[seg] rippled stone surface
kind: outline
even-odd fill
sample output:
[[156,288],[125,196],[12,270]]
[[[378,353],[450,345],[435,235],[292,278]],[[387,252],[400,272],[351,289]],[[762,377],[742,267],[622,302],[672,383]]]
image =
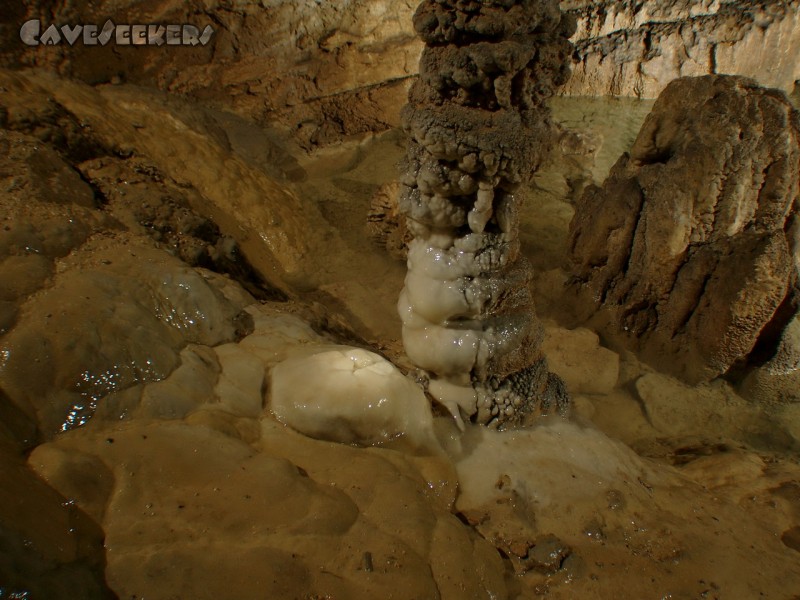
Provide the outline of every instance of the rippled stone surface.
[[[690,382],[707,381],[727,373],[734,377],[748,364],[762,364],[776,355],[779,339],[798,311],[798,278],[797,199],[800,186],[800,116],[782,92],[759,87],[754,81],[738,77],[709,76],[676,80],[660,95],[629,152],[622,155],[601,188],[589,186],[577,204],[570,230],[570,247],[576,278],[588,285],[598,305],[608,307],[632,344],[649,361]],[[793,350],[784,347],[783,371],[791,368]],[[788,335],[784,346],[793,345]]]

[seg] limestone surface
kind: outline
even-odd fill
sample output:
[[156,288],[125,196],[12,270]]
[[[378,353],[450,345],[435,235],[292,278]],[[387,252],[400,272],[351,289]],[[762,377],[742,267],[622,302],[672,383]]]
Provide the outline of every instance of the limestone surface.
[[755,79],[759,84],[791,92],[800,76],[800,63],[796,60],[800,49],[800,5],[793,0],[760,1],[756,0],[679,0],[638,2],[634,0],[564,0],[561,6],[576,18],[578,29],[573,39],[576,49],[573,77],[565,87],[565,93],[573,95],[620,95],[654,99],[673,80],[680,77],[713,74],[741,75]]
[[[299,348],[312,354],[333,343],[388,357],[404,373],[412,370],[399,345],[401,323],[393,307],[407,271],[369,246],[361,225],[372,193],[390,178],[404,147],[388,136],[319,153],[308,162],[276,151],[271,131],[141,87],[87,85],[26,71],[2,76],[0,154],[0,289],[4,319],[0,330],[0,365],[0,596],[52,598],[395,598],[400,599],[681,597],[780,598],[800,587],[800,509],[797,406],[756,407],[711,383],[702,394],[667,377],[649,377],[630,352],[621,354],[616,388],[608,394],[584,388],[583,407],[595,411],[590,424],[576,399],[577,424],[553,417],[528,428],[499,432],[468,424],[460,433],[450,417],[433,417],[434,431],[446,454],[403,444],[407,435],[366,446],[315,439],[275,419],[275,376]],[[298,368],[292,399],[327,404],[323,434],[343,416],[356,426],[364,412],[334,403],[357,389],[345,384],[334,394],[319,368]],[[532,251],[525,239],[551,237],[564,247],[570,205],[531,202],[521,225],[520,253]],[[49,399],[88,399],[97,398],[95,416],[51,437],[31,414],[65,416]],[[633,103],[619,103],[611,114],[594,102],[581,118],[589,125],[599,113],[608,125],[605,149],[629,146]],[[572,348],[589,368],[613,367],[614,358],[583,330]],[[310,275],[319,269],[329,278],[315,290],[298,291],[280,272]],[[796,329],[786,328],[777,367],[791,367]],[[538,288],[565,304],[560,274]],[[246,254],[259,278],[231,266],[226,259]],[[562,251],[534,255],[538,267],[552,270]],[[537,381],[510,376],[518,388],[547,383],[547,370],[539,369]],[[144,379],[127,377],[149,359],[158,369]],[[380,375],[387,363],[376,358],[362,369]],[[343,4],[307,2],[282,6],[340,8]],[[276,167],[308,179],[273,179]],[[525,299],[512,294],[499,303],[512,308]],[[516,263],[512,275],[522,282],[528,272]]]
[[583,328],[567,330],[547,322],[542,347],[552,371],[564,380],[568,391],[572,394],[608,394],[616,387],[620,371],[619,356],[612,351],[600,345],[598,336],[590,330]]
[[[8,9],[1,17],[4,25],[0,30],[0,65],[42,67],[91,84],[126,82],[184,95],[260,123],[277,123],[309,149],[398,126],[408,91],[419,72],[418,63],[423,46],[411,23],[417,0],[352,0],[348,2],[283,1],[245,2],[207,0],[196,6],[179,0],[166,0],[150,6],[136,0],[54,3],[44,0],[33,0]],[[571,40],[575,46],[573,76],[561,92],[570,95],[618,95],[654,98],[676,77],[720,73],[744,75],[789,92],[800,77],[800,6],[793,0],[647,0],[562,0],[559,5],[579,24]],[[19,23],[38,17],[45,23],[102,23],[110,17],[116,23],[189,23],[201,28],[211,25],[215,31],[208,45],[165,52],[162,47],[56,45],[31,47],[19,43]],[[503,27],[495,7],[471,27],[491,31]],[[460,25],[452,24],[441,30],[457,32]],[[527,17],[520,13],[513,15],[524,24]],[[428,10],[429,18],[436,19],[436,11]],[[555,18],[552,9],[545,18]]]
[[602,187],[589,186],[578,203],[569,233],[576,278],[589,286],[597,303],[611,308],[620,327],[648,361],[691,382],[707,381],[750,362],[757,364],[774,356],[780,335],[796,313],[798,272],[796,223],[800,159],[800,118],[782,92],[761,88],[754,81],[738,77],[708,76],[676,80],[662,93],[629,152],[620,158]]

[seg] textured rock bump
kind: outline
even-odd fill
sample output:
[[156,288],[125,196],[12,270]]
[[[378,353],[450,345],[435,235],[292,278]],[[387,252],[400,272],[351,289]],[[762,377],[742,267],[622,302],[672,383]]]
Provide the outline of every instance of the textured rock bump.
[[620,158],[602,187],[589,186],[577,204],[569,235],[577,279],[590,287],[597,303],[613,309],[619,324],[647,360],[691,382],[705,381],[775,354],[777,340],[796,312],[798,276],[797,207],[800,167],[800,119],[783,92],[761,88],[754,81],[739,77],[710,76],[676,80],[662,93],[629,152]]

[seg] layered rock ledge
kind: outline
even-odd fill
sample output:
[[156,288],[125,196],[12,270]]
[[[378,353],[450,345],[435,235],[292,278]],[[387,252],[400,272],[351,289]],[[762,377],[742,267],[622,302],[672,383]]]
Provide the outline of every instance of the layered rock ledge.
[[636,2],[632,0],[564,0],[561,7],[575,17],[579,27],[573,39],[576,48],[573,75],[563,92],[570,95],[619,95],[653,99],[673,80],[680,77],[713,74],[734,74],[753,78],[761,85],[791,92],[800,76],[800,5],[791,0],[767,2],[755,0],[682,0],[671,2]]

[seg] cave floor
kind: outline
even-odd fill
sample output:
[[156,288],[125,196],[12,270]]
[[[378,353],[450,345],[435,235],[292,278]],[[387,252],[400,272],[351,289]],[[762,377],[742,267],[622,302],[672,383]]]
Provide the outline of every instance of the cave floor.
[[[462,434],[442,411],[434,411],[435,444],[408,445],[402,436],[373,448],[309,438],[279,422],[270,412],[270,369],[298,350],[334,343],[368,347],[406,371],[395,304],[406,270],[367,237],[365,216],[377,187],[393,179],[404,146],[401,134],[391,132],[305,155],[292,149],[277,130],[259,130],[230,116],[189,107],[127,85],[90,88],[48,77],[4,74],[5,104],[21,131],[20,106],[41,117],[30,95],[38,89],[115,151],[88,167],[84,157],[66,159],[94,184],[111,181],[104,206],[74,206],[74,198],[43,201],[32,208],[26,195],[7,202],[4,279],[17,292],[0,346],[3,423],[2,560],[0,598],[32,590],[31,597],[208,598],[721,598],[800,598],[800,411],[794,406],[755,406],[722,381],[690,388],[615,347],[580,320],[580,300],[566,289],[566,238],[574,189],[601,177],[633,139],[650,103],[556,98],[554,118],[567,127],[561,151],[523,192],[522,249],[536,269],[537,307],[545,329],[545,350],[552,368],[564,378],[574,401],[570,420],[548,419],[529,430],[499,433],[471,426]],[[193,211],[208,214],[248,253],[262,242],[290,274],[287,295],[256,298],[232,277],[188,265],[126,216],[120,189],[136,199],[185,194]],[[301,206],[307,220],[297,224],[277,207],[260,243],[243,222],[259,207],[250,197]],[[162,174],[155,178],[131,179],[127,160],[148,159]],[[296,248],[292,235],[304,237],[296,256],[280,256],[282,244]],[[9,191],[31,185],[4,171]],[[65,252],[49,251],[46,241],[69,239]],[[153,128],[172,126],[175,120],[183,142]],[[30,140],[11,138],[8,147],[27,151]],[[42,250],[13,253],[36,238]],[[73,394],[93,405],[79,412]],[[142,320],[151,305],[157,308],[154,322]],[[58,225],[81,222],[86,231]],[[199,198],[217,198],[210,209]]]

